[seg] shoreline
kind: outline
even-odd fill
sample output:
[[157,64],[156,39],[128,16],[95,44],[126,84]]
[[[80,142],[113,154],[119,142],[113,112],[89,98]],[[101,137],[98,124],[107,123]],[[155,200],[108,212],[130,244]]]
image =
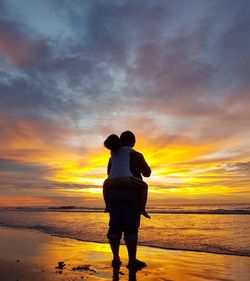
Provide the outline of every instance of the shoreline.
[[[43,233],[36,230],[30,230],[5,227],[0,227],[0,280],[8,281],[13,280],[26,281],[43,280],[54,281],[83,280],[87,278],[89,280],[112,280],[113,272],[110,264],[112,257],[111,252],[107,243],[84,242],[69,238],[64,238]],[[136,273],[129,279],[130,272],[126,269],[127,257],[126,247],[122,244],[120,253],[123,264],[116,280],[124,281],[131,280],[143,281],[164,280],[173,280],[178,281],[187,280],[191,281],[204,280],[218,280],[245,281],[249,280],[250,272],[250,261],[249,257],[206,253],[177,250],[168,250],[145,246],[138,246],[138,258],[146,262],[149,265]],[[61,270],[57,267],[59,262],[63,262],[67,265]],[[75,268],[81,268],[81,270],[72,270]]]
[[[179,251],[188,252],[203,253],[219,255],[234,256],[245,257],[249,257],[250,259],[250,255],[248,254],[234,253],[230,253],[224,252],[226,253],[199,250],[193,249],[170,248],[166,248],[159,246],[155,246],[143,244],[139,242],[138,245],[138,246],[142,247],[146,247],[154,249],[159,249],[169,251]],[[99,241],[83,240],[74,237],[64,236],[61,235],[48,233],[44,231],[36,229],[30,228],[21,228],[13,226],[4,226],[0,225],[0,231],[2,227],[3,228],[11,229],[33,231],[39,233],[40,233],[54,237],[69,239],[74,240],[81,242],[103,244],[108,244],[108,241],[106,242]],[[121,239],[122,245],[125,245],[123,241]]]

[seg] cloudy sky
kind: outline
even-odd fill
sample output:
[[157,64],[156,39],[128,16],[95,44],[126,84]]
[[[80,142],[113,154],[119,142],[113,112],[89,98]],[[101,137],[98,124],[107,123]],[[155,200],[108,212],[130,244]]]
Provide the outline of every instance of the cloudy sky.
[[142,152],[152,168],[152,177],[146,181],[150,184],[150,203],[217,202],[250,202],[250,10],[250,0],[177,0],[173,1],[107,0],[21,0],[0,0],[0,206],[15,205],[61,205],[65,204],[86,205],[101,204],[101,184],[106,175],[106,169],[109,153],[103,146],[104,139],[111,133],[119,134],[125,130],[132,130],[137,136],[136,149]]

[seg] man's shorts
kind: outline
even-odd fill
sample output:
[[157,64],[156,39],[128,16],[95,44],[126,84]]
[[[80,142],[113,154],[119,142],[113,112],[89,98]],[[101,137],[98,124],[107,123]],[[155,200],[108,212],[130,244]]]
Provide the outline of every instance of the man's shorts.
[[119,177],[121,178],[110,179],[106,179],[103,184],[104,188],[112,188],[116,189],[121,188],[139,188],[139,189],[143,188],[147,188],[149,186],[143,180],[133,177]]
[[109,201],[109,209],[110,215],[109,228],[107,236],[109,240],[121,239],[123,232],[124,234],[124,238],[125,242],[137,241],[138,237],[138,229],[140,225],[140,215],[139,204],[138,191],[131,189],[119,189],[113,190],[113,188],[110,192]]

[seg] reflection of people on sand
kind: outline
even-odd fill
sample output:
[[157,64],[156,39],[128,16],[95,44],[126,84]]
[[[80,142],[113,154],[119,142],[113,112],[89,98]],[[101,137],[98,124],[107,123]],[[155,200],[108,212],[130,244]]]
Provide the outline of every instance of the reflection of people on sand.
[[132,268],[130,269],[129,270],[129,277],[128,281],[136,281],[136,274],[137,270]]
[[[123,275],[123,274],[120,270],[120,265],[119,267],[115,267],[113,268],[113,272],[112,281],[118,281],[120,280],[119,275]],[[136,271],[137,273],[138,269],[132,268],[129,269],[128,281],[135,281],[137,280],[136,275]]]
[[[146,266],[146,264],[136,258],[138,234],[138,229],[140,225],[140,215],[142,214],[147,217],[149,217],[145,209],[147,198],[147,186],[142,180],[142,176],[150,177],[151,171],[142,154],[132,149],[135,143],[135,137],[133,133],[129,131],[121,133],[120,140],[118,136],[114,135],[109,136],[104,143],[107,148],[111,150],[111,158],[108,167],[108,179],[104,185],[103,193],[106,206],[106,211],[109,212],[110,217],[108,234],[107,235],[113,255],[112,266],[115,268],[121,266],[121,261],[119,255],[120,240],[123,232],[128,252],[129,261],[126,268],[133,269],[137,269]],[[131,178],[137,178],[140,184],[132,182]]]

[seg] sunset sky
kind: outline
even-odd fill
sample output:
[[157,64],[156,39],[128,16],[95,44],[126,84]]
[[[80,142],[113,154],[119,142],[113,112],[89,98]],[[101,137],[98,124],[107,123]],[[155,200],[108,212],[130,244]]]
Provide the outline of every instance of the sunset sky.
[[250,0],[177,0],[173,1],[77,0],[0,0],[0,206],[102,205],[101,185],[106,176],[106,169],[109,153],[103,146],[103,142],[110,133],[120,134],[124,130],[132,130],[137,136],[136,149],[142,152],[152,169],[152,175],[147,181],[149,185],[149,204],[185,203],[250,202]]

